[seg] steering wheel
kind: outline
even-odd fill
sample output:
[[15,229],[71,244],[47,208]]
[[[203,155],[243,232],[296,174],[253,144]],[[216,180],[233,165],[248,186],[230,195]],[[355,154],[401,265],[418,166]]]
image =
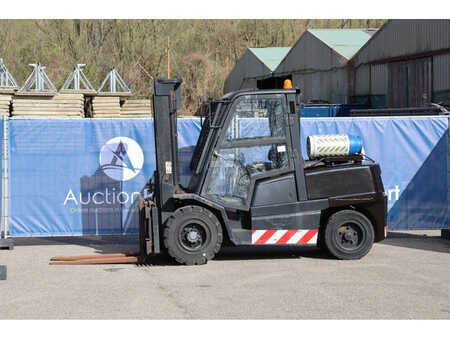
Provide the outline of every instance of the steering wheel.
[[241,174],[238,179],[237,182],[239,186],[244,187],[248,186],[250,182],[250,172],[247,167],[247,166],[244,165],[240,159],[236,159],[235,158],[234,163],[237,163],[241,169]]

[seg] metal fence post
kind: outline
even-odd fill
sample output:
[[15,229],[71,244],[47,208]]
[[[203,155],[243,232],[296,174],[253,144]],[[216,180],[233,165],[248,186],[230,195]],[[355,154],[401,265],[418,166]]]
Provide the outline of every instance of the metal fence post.
[[[450,206],[450,115],[448,118],[448,134],[447,155],[447,198],[448,196],[447,206],[448,210],[447,211],[447,215],[450,215],[449,204]],[[448,219],[447,225],[448,229],[442,229],[441,232],[441,237],[444,239],[450,240],[450,225],[449,223],[450,219]]]
[[0,244],[0,248],[6,248],[13,249],[13,242],[11,238],[7,238],[10,236],[9,221],[9,164],[9,125],[9,119],[6,115],[2,117],[3,126],[2,149],[2,165],[1,163],[2,171],[2,179],[1,214],[1,225]]
[[[2,173],[1,178],[2,176],[1,185],[2,188],[1,193],[1,208],[0,210],[1,214],[0,233],[0,240],[4,239],[6,237],[5,232],[5,226],[3,217],[4,203],[4,198],[3,200],[4,193],[4,189],[3,170],[3,160],[2,162]],[[1,142],[2,146],[2,161],[3,159],[3,141],[4,143],[3,136]],[[2,116],[2,128],[5,121],[5,120],[4,116]]]

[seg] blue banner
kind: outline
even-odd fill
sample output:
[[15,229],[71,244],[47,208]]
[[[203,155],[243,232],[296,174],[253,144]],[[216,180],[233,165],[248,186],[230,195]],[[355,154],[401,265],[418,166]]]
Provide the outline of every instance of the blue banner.
[[[10,142],[9,170],[10,174],[10,227],[12,236],[43,236],[97,234],[119,234],[136,233],[138,224],[137,204],[139,195],[155,169],[155,159],[153,121],[145,119],[60,119],[56,120],[9,120]],[[389,225],[391,229],[432,229],[445,228],[448,222],[447,169],[448,135],[448,118],[428,117],[424,118],[351,118],[301,119],[301,129],[303,148],[308,135],[321,134],[349,133],[363,138],[365,154],[380,163],[385,187],[389,200]],[[189,161],[200,130],[200,120],[193,118],[178,119],[179,152],[182,184],[189,179]]]
[[[117,234],[136,233],[138,224],[137,204],[139,195],[155,169],[155,156],[153,126],[153,120],[134,119],[130,120],[109,119],[83,120],[12,120],[9,125],[11,154],[10,165],[10,192],[11,196],[10,213],[11,235],[16,236],[38,236],[97,234]],[[199,121],[189,119],[179,120],[179,147],[188,150],[194,146],[200,130]]]

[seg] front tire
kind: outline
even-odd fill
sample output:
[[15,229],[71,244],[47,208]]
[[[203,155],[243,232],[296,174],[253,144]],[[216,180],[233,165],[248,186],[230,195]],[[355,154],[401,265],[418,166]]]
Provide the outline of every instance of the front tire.
[[328,251],[335,257],[339,259],[348,260],[360,259],[366,255],[371,250],[374,240],[374,229],[369,219],[362,213],[352,210],[342,210],[332,215],[328,220],[324,233],[324,243]]
[[206,264],[208,260],[213,259],[215,255],[220,249],[223,237],[221,224],[215,215],[207,209],[199,206],[187,206],[177,209],[173,214],[166,222],[164,232],[164,244],[170,256],[174,258],[179,263],[189,265],[195,265]]

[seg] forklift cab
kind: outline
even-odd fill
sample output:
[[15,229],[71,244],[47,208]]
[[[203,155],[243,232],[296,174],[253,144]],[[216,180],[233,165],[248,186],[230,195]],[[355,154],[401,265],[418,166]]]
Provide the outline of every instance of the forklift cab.
[[[296,188],[297,184],[303,185],[299,190],[304,190],[304,180],[296,180],[295,154],[299,154],[300,149],[293,149],[292,134],[298,135],[298,118],[289,120],[289,113],[296,117],[295,108],[295,101],[291,101],[294,108],[291,113],[288,108],[288,99],[295,100],[296,94],[294,90],[289,95],[278,93],[267,92],[263,93],[234,96],[221,121],[219,115],[216,121],[221,125],[217,141],[212,152],[210,163],[201,192],[201,195],[218,203],[226,208],[232,208],[247,211],[253,206],[258,206],[297,201],[299,197]],[[299,139],[294,144],[300,145]]]

